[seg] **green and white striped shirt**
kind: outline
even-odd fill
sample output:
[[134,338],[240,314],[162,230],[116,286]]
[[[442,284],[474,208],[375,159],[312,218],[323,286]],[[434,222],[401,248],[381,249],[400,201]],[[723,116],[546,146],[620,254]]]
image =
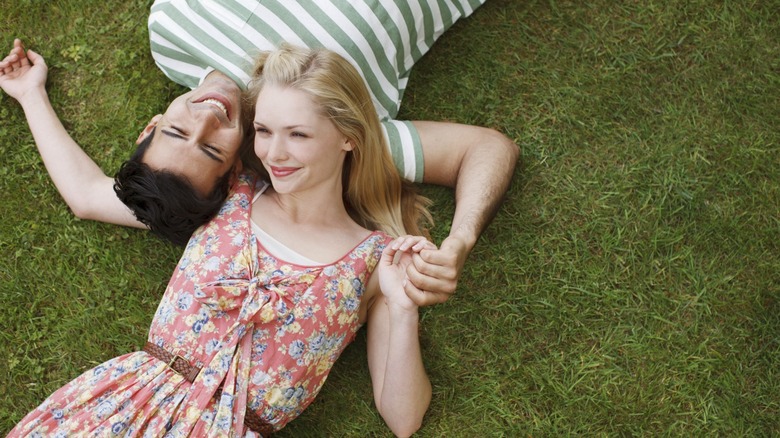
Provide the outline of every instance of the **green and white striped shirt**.
[[395,163],[404,178],[414,181],[421,181],[423,174],[422,150],[417,132],[411,123],[392,120],[397,114],[412,66],[425,54],[440,35],[459,19],[469,15],[486,0],[297,0],[156,0],[152,7],[149,19],[150,45],[155,62],[170,79],[194,89],[213,68],[229,76],[244,88],[250,82],[254,56],[260,51],[273,49],[284,41],[307,47],[325,47],[342,55],[356,67],[366,81],[389,142]]

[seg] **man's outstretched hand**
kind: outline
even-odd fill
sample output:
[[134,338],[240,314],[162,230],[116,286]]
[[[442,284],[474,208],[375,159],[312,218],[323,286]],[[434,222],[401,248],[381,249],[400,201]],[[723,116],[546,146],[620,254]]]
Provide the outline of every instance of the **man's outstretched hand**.
[[30,91],[45,87],[48,69],[43,57],[32,50],[25,51],[22,41],[16,38],[13,47],[5,58],[0,63],[0,87],[10,96],[21,102]]

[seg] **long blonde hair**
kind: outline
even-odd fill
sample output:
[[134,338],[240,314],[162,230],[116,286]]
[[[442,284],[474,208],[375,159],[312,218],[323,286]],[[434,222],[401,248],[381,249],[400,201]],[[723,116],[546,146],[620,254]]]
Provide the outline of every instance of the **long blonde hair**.
[[345,160],[342,181],[344,202],[353,219],[365,228],[384,231],[393,237],[408,233],[418,235],[427,233],[424,224],[432,220],[427,209],[430,201],[416,194],[410,183],[402,181],[390,155],[373,102],[363,79],[354,67],[337,53],[323,48],[310,49],[284,44],[274,51],[262,52],[255,63],[252,80],[247,91],[247,97],[253,105],[265,84],[303,91],[309,95],[322,112],[351,143],[353,148]]

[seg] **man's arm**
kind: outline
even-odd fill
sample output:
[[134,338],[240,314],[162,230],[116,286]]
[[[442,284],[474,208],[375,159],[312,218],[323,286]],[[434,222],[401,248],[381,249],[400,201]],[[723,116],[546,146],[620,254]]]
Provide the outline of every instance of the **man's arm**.
[[113,178],[106,175],[69,135],[54,111],[45,88],[48,69],[42,56],[32,51],[25,51],[21,41],[17,39],[9,55],[0,62],[0,88],[20,103],[23,109],[29,126],[44,163],[56,187],[74,214],[80,218],[142,228],[146,226],[136,220],[133,214],[116,196],[113,190]]
[[443,122],[413,122],[421,139],[425,166],[423,182],[455,188],[456,208],[449,235],[441,244],[439,250],[424,250],[414,256],[414,264],[406,271],[410,281],[406,286],[406,293],[419,305],[427,305],[444,302],[455,292],[457,282],[466,259],[481,234],[495,215],[509,186],[519,155],[519,149],[510,139],[493,129]]

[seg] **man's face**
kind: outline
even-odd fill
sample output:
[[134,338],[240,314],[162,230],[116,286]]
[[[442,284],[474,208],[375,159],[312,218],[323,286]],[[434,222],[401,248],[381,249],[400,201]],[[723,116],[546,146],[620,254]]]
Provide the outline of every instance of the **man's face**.
[[156,118],[156,133],[143,158],[143,162],[155,170],[165,170],[185,177],[200,194],[207,195],[212,191],[217,180],[237,163],[239,156],[239,151],[245,131],[242,121],[244,117],[240,88],[230,79],[222,75],[210,74],[199,87],[176,98],[163,115]]

